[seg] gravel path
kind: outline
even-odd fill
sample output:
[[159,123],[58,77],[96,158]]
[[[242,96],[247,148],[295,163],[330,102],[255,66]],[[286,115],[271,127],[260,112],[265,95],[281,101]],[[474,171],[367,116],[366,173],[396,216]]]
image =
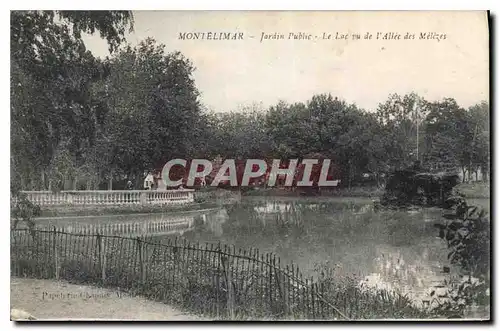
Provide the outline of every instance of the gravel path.
[[105,289],[88,286],[81,286],[59,281],[18,278],[11,278],[11,309],[19,309],[27,312],[39,319],[60,320],[167,320],[177,321],[188,320],[199,320],[202,318],[189,314],[183,313],[173,307],[139,297],[132,297],[127,294]]

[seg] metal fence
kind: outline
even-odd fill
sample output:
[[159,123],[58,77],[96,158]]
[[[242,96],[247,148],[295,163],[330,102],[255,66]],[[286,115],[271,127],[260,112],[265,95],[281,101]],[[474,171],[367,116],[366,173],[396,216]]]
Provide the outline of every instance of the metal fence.
[[346,305],[340,310],[323,297],[324,285],[302,275],[296,265],[281,266],[280,259],[273,254],[262,254],[257,249],[243,250],[225,245],[194,244],[176,239],[164,241],[147,237],[136,238],[87,234],[68,233],[60,230],[40,230],[19,229],[11,231],[11,273],[16,276],[25,277],[65,279],[72,282],[85,283],[115,288],[162,302],[169,303],[209,318],[226,319],[347,319],[346,309],[352,304],[340,298]]

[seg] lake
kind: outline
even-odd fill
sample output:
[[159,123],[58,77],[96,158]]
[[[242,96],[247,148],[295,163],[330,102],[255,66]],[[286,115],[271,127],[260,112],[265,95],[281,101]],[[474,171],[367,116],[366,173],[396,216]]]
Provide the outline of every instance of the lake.
[[456,273],[452,267],[450,273],[443,273],[443,266],[448,266],[446,243],[439,238],[434,223],[441,222],[442,211],[437,208],[422,209],[418,211],[373,211],[373,202],[369,199],[357,198],[297,198],[247,197],[239,204],[203,216],[190,231],[184,232],[183,236],[190,241],[229,244],[241,249],[257,248],[262,252],[272,252],[281,258],[281,262],[297,264],[305,275],[318,276],[318,271],[323,267],[333,268],[334,277],[343,278],[349,277],[367,286],[396,290],[409,295],[420,305],[425,306],[432,303],[429,295],[434,289],[438,295],[444,293],[443,283]]
[[[442,211],[437,208],[422,209],[417,211],[374,211],[371,199],[355,198],[312,198],[244,197],[240,203],[210,210],[176,213],[82,217],[64,217],[56,219],[41,219],[38,223],[48,225],[70,225],[74,228],[85,226],[106,226],[108,232],[133,236],[140,234],[154,235],[161,240],[181,236],[192,242],[229,244],[242,249],[257,248],[263,253],[274,253],[281,258],[281,263],[295,263],[304,275],[318,277],[318,271],[327,267],[333,270],[333,275],[339,279],[350,278],[366,286],[397,290],[412,297],[417,304],[424,306],[431,304],[430,291],[435,290],[438,295],[446,289],[441,286],[456,272],[452,267],[450,273],[443,273],[443,267],[448,265],[446,243],[439,238],[434,223],[441,222]],[[479,203],[487,206],[487,199]],[[165,226],[175,223],[176,227]]]

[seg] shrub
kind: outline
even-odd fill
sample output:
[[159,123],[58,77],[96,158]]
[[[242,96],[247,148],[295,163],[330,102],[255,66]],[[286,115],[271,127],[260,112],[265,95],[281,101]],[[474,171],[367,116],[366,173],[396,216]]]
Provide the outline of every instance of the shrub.
[[475,306],[489,307],[490,270],[490,223],[488,215],[483,208],[469,205],[463,196],[455,196],[447,200],[446,206],[449,211],[443,215],[446,220],[443,224],[434,224],[439,230],[439,237],[446,241],[449,251],[448,258],[451,264],[457,266],[459,270],[459,280],[453,283],[448,292],[449,300],[444,301],[435,309],[435,313],[452,317],[462,317],[467,314],[470,309]]

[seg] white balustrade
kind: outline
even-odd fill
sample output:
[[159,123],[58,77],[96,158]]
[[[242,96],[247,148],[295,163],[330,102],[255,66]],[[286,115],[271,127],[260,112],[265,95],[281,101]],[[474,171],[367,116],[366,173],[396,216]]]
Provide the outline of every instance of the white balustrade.
[[194,190],[185,190],[157,191],[134,190],[118,191],[63,191],[55,193],[50,191],[21,191],[26,194],[28,200],[41,206],[60,206],[64,205],[71,206],[92,205],[90,206],[103,205],[170,205],[190,203],[194,202]]

